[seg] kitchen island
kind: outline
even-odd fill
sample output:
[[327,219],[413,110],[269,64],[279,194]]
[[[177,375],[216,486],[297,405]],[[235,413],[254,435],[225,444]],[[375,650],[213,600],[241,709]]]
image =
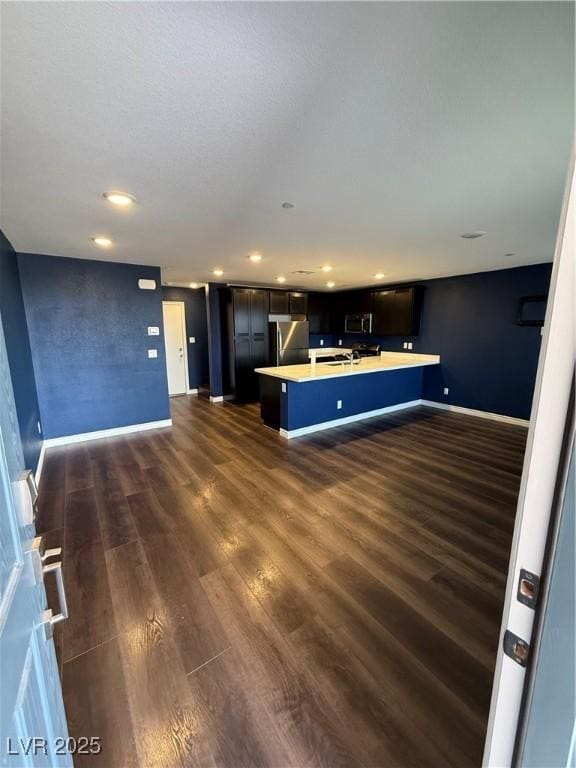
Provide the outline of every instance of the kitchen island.
[[380,355],[342,362],[313,362],[309,364],[261,368],[255,369],[260,376],[261,416],[265,424],[278,430],[283,437],[291,438],[415,405],[422,400],[424,367],[440,364],[440,356],[406,353],[382,352]]

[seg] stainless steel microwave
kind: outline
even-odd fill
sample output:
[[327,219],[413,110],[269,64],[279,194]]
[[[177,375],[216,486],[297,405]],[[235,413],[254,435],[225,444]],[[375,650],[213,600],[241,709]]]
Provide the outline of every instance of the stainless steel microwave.
[[350,333],[363,333],[368,334],[372,332],[372,314],[368,313],[363,314],[347,314],[345,317],[345,332]]

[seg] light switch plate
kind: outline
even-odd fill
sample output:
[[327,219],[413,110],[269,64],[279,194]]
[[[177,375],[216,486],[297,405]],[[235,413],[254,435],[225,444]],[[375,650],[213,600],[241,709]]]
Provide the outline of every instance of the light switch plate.
[[448,395],[449,393],[449,389],[448,387],[444,387],[443,392],[444,395]]
[[324,346],[324,340],[322,339],[320,339],[320,346]]
[[159,334],[159,327],[148,327],[148,335],[151,336],[158,336]]
[[342,400],[337,400],[337,409],[341,409],[342,407]]
[[407,349],[408,348],[408,344],[409,343],[405,342],[403,344],[403,349]]
[[411,350],[413,349],[413,344],[412,342],[408,342],[408,349]]
[[158,351],[155,349],[148,349],[148,358],[157,358],[158,356]]
[[196,338],[192,336],[190,337],[189,338],[189,343],[192,344],[196,343]]
[[281,387],[281,391],[284,393],[286,393],[287,389],[286,384],[286,382],[282,382]]
[[338,346],[342,346],[342,339],[339,339],[338,342]]

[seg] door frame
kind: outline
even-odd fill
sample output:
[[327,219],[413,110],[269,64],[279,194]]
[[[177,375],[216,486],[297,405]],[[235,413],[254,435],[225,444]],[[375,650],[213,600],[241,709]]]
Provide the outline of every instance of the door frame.
[[517,509],[493,686],[483,762],[484,768],[508,768],[515,763],[515,747],[521,724],[521,708],[527,681],[526,669],[503,652],[504,634],[508,629],[531,646],[528,664],[532,664],[537,650],[534,645],[535,610],[516,599],[520,569],[525,569],[541,578],[549,544],[548,535],[557,490],[563,469],[562,459],[576,354],[576,341],[574,327],[576,225],[576,182],[573,150],[569,167],[557,238],[547,307]]
[[[169,393],[169,397],[175,396],[179,396],[182,394],[191,394],[193,393],[190,387],[190,373],[188,363],[188,355],[187,351],[188,341],[186,325],[186,309],[184,301],[176,300],[163,300],[161,305],[177,305],[181,310],[181,318],[183,337],[184,341],[183,345],[185,369],[186,375],[185,380],[186,388],[186,392],[173,395]],[[167,380],[168,378],[168,359],[166,354],[166,364]],[[164,343],[166,347],[165,332],[165,327],[164,330]]]

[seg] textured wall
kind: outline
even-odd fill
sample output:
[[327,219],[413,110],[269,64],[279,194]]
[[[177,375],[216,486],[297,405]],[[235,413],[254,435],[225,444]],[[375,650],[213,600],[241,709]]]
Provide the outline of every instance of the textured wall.
[[[160,268],[30,254],[19,254],[18,259],[45,438],[49,438],[154,421],[170,417],[164,352],[160,276]],[[137,284],[139,278],[156,279],[156,291],[141,291]],[[159,326],[161,335],[156,337],[147,336],[147,326]],[[149,359],[146,352],[150,347],[158,350],[158,359]]]
[[17,256],[8,240],[0,233],[0,314],[3,325],[8,359],[26,467],[36,470],[42,442],[42,435],[38,433],[37,425],[40,420],[40,414],[29,339],[17,261]]
[[[204,288],[194,289],[171,287],[162,287],[162,299],[168,301],[182,301],[185,305],[189,383],[191,389],[197,388],[201,386],[208,386],[209,382],[207,315],[206,297]],[[193,345],[187,341],[191,337],[195,337],[196,341]]]

